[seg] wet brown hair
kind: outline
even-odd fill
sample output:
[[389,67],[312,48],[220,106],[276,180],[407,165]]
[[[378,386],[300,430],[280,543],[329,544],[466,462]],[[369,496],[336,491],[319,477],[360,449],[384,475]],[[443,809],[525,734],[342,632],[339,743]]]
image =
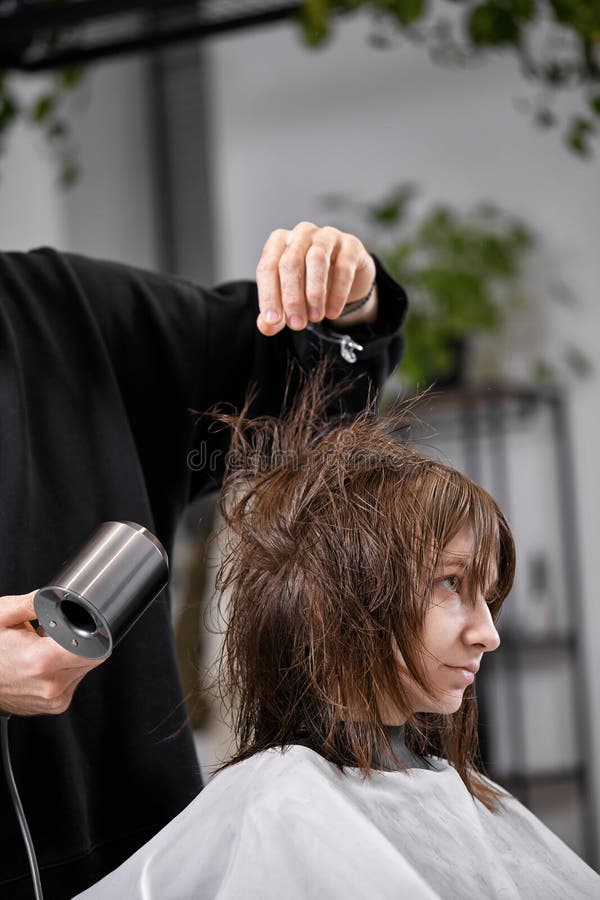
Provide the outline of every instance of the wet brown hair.
[[[237,748],[227,766],[268,748],[287,747],[303,735],[309,745],[339,767],[354,766],[368,776],[373,769],[400,763],[393,754],[380,712],[385,698],[406,715],[405,737],[409,747],[420,754],[445,757],[457,770],[469,791],[492,809],[499,794],[481,776],[478,769],[477,707],[473,685],[468,687],[460,709],[452,715],[410,712],[396,655],[399,649],[412,678],[430,692],[423,670],[421,634],[435,570],[443,549],[466,524],[472,526],[475,550],[467,572],[471,585],[488,591],[487,599],[495,620],[513,582],[515,555],[513,538],[503,514],[489,494],[463,474],[415,450],[409,439],[399,437],[411,412],[406,404],[381,417],[373,405],[351,421],[330,414],[336,398],[325,392],[320,374],[297,395],[290,412],[281,420],[220,416],[234,431],[222,502],[227,545],[217,584],[224,593],[226,628],[220,671],[222,685],[231,704]],[[497,566],[498,580],[489,593],[489,574]]]

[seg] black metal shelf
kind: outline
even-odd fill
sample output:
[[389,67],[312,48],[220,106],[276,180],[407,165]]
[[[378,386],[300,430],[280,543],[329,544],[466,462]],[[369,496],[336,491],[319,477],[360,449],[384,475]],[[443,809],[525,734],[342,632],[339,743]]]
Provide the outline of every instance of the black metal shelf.
[[490,776],[506,788],[516,792],[520,788],[528,788],[532,786],[546,786],[551,787],[559,783],[572,782],[581,785],[583,780],[584,772],[583,766],[552,770],[545,770],[538,772],[502,772],[489,765]]

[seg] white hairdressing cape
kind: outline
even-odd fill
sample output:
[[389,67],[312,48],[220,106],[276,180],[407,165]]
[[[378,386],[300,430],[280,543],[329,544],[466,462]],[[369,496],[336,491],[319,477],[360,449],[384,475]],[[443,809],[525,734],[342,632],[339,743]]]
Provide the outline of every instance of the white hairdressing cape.
[[410,900],[518,900],[575,900],[579,898],[600,898],[600,877],[515,799],[502,800],[502,809],[494,815],[468,793],[455,770],[445,762],[436,761],[436,768],[376,773],[367,780],[354,768],[343,773],[305,746],[294,746],[284,752],[270,749],[220,772],[179,816],[114,872],[78,896],[78,900],[232,900]]

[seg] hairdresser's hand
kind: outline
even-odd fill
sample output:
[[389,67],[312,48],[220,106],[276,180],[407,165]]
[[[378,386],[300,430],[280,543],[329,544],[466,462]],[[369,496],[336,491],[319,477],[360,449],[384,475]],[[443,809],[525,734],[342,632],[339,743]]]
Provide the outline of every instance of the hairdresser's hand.
[[327,317],[331,324],[344,329],[365,322],[373,322],[377,315],[377,291],[376,286],[368,303],[355,311],[338,318],[346,306],[367,296],[375,280],[375,262],[359,239],[332,227],[319,227],[309,222],[301,222],[291,230],[279,229],[271,233],[264,247],[256,272],[260,307],[257,325],[262,334],[269,336],[277,333],[287,326],[295,330],[302,330],[309,322],[318,322]]
[[64,712],[69,706],[76,687],[85,675],[104,660],[92,661],[81,658],[63,649],[54,640],[39,636],[28,621],[36,618],[33,600],[35,591],[30,594],[0,597],[0,711],[18,715],[57,714]]

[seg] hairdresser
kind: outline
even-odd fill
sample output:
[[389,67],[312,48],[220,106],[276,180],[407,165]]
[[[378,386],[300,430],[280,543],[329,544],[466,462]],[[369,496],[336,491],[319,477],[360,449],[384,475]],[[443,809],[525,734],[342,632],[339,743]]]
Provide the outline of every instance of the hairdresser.
[[[148,527],[171,553],[178,517],[189,499],[218,487],[228,438],[192,412],[224,403],[240,408],[251,383],[258,387],[250,415],[277,414],[283,405],[287,366],[294,359],[307,369],[324,349],[337,359],[336,374],[354,379],[348,409],[364,406],[370,385],[380,387],[399,359],[405,296],[355,236],[303,222],[291,230],[277,229],[267,240],[258,265],[256,282],[236,282],[207,290],[180,279],[46,249],[0,255],[0,437],[1,471],[0,536],[0,709],[11,714],[11,753],[16,777],[38,855],[46,900],[62,900],[79,892],[119,864],[173,818],[200,791],[201,783],[177,672],[166,591],[103,664],[91,664],[35,633],[31,590],[46,583],[103,520],[132,520]],[[31,883],[25,851],[5,782],[0,777],[0,900],[31,898]]]

